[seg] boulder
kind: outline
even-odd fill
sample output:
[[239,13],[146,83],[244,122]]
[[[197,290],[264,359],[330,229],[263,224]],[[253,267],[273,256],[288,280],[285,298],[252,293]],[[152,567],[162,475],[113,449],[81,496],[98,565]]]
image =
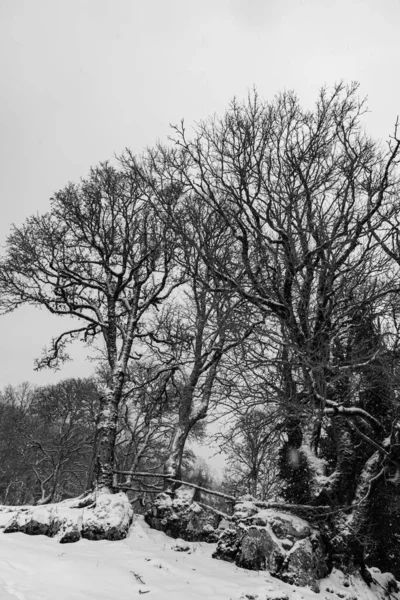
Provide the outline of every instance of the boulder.
[[[234,562],[237,566],[251,570],[267,570],[274,576],[288,583],[309,587],[314,591],[319,592],[319,585],[318,580],[328,575],[330,570],[326,547],[318,530],[314,528],[306,521],[293,515],[271,509],[262,510],[254,513],[250,500],[239,501],[239,509],[234,511],[235,519],[229,528],[222,532],[215,551],[213,557],[218,559]],[[246,512],[247,516],[240,518],[242,514]]]
[[280,546],[267,528],[263,527],[250,526],[245,531],[241,539],[241,543],[235,561],[236,565],[243,568],[253,570],[267,570],[272,574],[279,572],[284,558],[284,554]]
[[221,520],[221,517],[212,511],[204,508],[193,501],[195,490],[191,487],[183,485],[175,491],[173,497],[163,492],[157,496],[152,507],[145,515],[146,522],[153,528],[162,531],[171,537],[176,538],[180,538],[187,541],[195,541],[216,542],[219,537],[218,527]]
[[32,509],[14,513],[10,520],[4,527],[4,533],[8,533],[21,532],[30,535],[47,535],[51,536],[53,529],[53,519],[52,519],[54,511],[49,507],[39,506],[37,507],[32,507]]
[[54,537],[60,543],[72,543],[78,541],[81,537],[81,519],[66,519],[61,522],[58,528],[57,532]]
[[182,485],[175,490],[174,497],[174,506],[177,507],[182,506],[182,507],[186,506],[190,506],[193,502],[196,491],[196,489],[190,486]]
[[302,539],[311,535],[311,527],[305,520],[290,514],[268,510],[270,511],[264,511],[265,513],[269,512],[270,513],[267,518],[267,522],[270,523],[272,530],[277,537],[281,539]]
[[81,534],[83,538],[94,540],[104,539],[111,540],[118,540],[123,539],[127,536],[133,517],[133,510],[126,495],[122,492],[115,494],[110,494],[106,493],[98,495],[95,505],[88,509],[83,509]]
[[324,554],[320,548],[313,548],[310,538],[306,538],[298,541],[288,553],[285,559],[285,563],[281,573],[277,575],[282,580],[292,584],[304,587],[308,586],[315,592],[319,592],[319,585],[318,580],[324,578],[328,573],[327,565],[324,558]]
[[241,541],[242,537],[239,532],[237,528],[232,525],[231,527],[225,529],[220,533],[217,546],[215,551],[212,555],[213,558],[224,560],[230,562],[235,562],[236,556],[237,556],[241,546]]
[[248,522],[255,525],[268,525],[279,539],[291,539],[289,540],[303,539],[311,534],[311,528],[308,522],[303,519],[292,514],[286,513],[272,509],[261,509],[247,518]]
[[254,503],[255,499],[249,495],[245,495],[240,498],[235,504],[234,509],[233,519],[237,521],[247,519],[259,512],[258,509]]

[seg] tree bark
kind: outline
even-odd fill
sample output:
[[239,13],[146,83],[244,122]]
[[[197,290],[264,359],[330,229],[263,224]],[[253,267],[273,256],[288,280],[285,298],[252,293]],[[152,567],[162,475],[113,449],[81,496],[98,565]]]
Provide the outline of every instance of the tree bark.
[[97,489],[103,489],[111,492],[113,485],[114,458],[118,419],[118,409],[122,394],[122,390],[125,376],[125,371],[121,368],[117,368],[112,376],[111,385],[102,387],[100,393],[100,405],[96,436],[96,447],[97,451],[95,471],[95,485]]
[[371,493],[373,485],[380,477],[381,462],[382,458],[377,450],[366,462],[359,477],[353,499],[352,506],[349,512],[340,512],[334,520],[334,528],[337,533],[330,543],[334,551],[333,558],[334,566],[345,571],[360,570],[363,577],[368,577],[364,562],[365,552],[365,535],[372,494]]
[[[191,382],[183,392],[182,400],[179,413],[179,419],[173,434],[169,450],[169,456],[165,464],[164,473],[169,475],[174,479],[181,479],[181,469],[185,445],[189,434],[196,423],[206,417],[208,410],[212,389],[216,376],[219,359],[218,357],[210,367],[206,379],[202,397],[196,407],[194,404],[194,390],[199,378],[199,368],[195,368],[192,374]],[[171,483],[166,478],[164,481],[164,487],[166,491],[172,491]]]
[[[164,473],[174,479],[181,479],[181,469],[184,450],[189,431],[189,426],[182,423],[178,423],[174,431],[171,441],[168,458],[164,466]],[[164,479],[164,490],[171,493],[173,490],[174,484],[167,479]]]

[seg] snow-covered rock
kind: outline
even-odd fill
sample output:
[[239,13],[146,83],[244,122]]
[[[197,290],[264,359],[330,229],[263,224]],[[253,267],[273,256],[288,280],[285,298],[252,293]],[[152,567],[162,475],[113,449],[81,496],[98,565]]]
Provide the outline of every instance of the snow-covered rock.
[[[285,555],[275,537],[266,527],[251,526],[243,530],[239,535],[241,536],[240,543],[235,559],[235,563],[242,568],[253,570],[267,570],[274,574],[280,571]],[[215,558],[220,558],[217,551]]]
[[173,497],[163,492],[157,496],[151,508],[145,515],[146,522],[154,529],[161,531],[174,538],[181,538],[187,541],[196,541],[217,542],[220,533],[217,529],[222,517],[209,510],[205,509],[196,502],[193,501],[195,491],[192,487],[181,485],[174,493]]
[[133,511],[130,503],[126,495],[121,492],[116,494],[100,493],[96,496],[90,495],[80,500],[74,499],[55,504],[27,507],[14,507],[13,511],[2,511],[4,533],[22,532],[31,535],[45,535],[49,537],[54,537],[61,543],[77,542],[81,537],[89,539],[99,539],[116,540],[126,538],[133,516]]
[[182,485],[175,490],[174,497],[174,506],[177,507],[181,505],[186,506],[192,504],[196,491],[194,487]]
[[249,495],[246,495],[241,497],[239,501],[235,503],[234,510],[234,516],[233,514],[235,520],[240,520],[248,518],[258,513],[258,508],[255,506],[253,497]]
[[266,570],[276,577],[289,583],[304,586],[308,586],[315,591],[319,591],[318,580],[326,576],[329,572],[326,549],[319,531],[311,527],[307,521],[296,516],[271,509],[257,511],[257,507],[248,499],[238,502],[235,508],[233,522],[230,527],[221,533],[216,550],[213,555],[214,558],[234,562],[237,566],[251,570]]
[[101,539],[116,540],[123,539],[127,536],[133,516],[133,510],[126,494],[121,492],[117,494],[101,494],[96,498],[96,502],[94,506],[84,512],[82,516],[82,528],[81,533],[82,537],[89,539]]
[[176,541],[176,544],[172,545],[171,548],[172,549],[178,552],[189,552],[190,550],[190,545],[186,542],[183,540],[178,538]]

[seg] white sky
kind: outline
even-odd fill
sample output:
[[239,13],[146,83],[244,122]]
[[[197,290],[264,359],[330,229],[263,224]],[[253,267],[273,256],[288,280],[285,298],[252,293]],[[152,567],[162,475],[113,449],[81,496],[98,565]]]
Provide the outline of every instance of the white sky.
[[[0,59],[2,92],[0,96],[0,210],[0,243],[4,244],[11,223],[21,223],[30,213],[47,210],[52,193],[87,174],[89,167],[120,152],[128,145],[135,153],[167,136],[169,123],[177,123],[183,116],[188,124],[216,112],[221,113],[233,96],[244,97],[254,84],[266,100],[282,89],[294,89],[307,106],[313,102],[320,87],[343,79],[360,81],[362,95],[368,95],[371,112],[367,120],[369,133],[387,139],[399,112],[400,3],[396,0],[173,0],[0,0]],[[33,371],[33,362],[51,336],[62,331],[63,322],[33,308],[26,308],[0,318],[0,387],[28,380],[34,383],[43,383],[69,376],[85,376],[91,373],[93,365],[84,360],[85,352],[77,348],[75,361],[57,373]]]

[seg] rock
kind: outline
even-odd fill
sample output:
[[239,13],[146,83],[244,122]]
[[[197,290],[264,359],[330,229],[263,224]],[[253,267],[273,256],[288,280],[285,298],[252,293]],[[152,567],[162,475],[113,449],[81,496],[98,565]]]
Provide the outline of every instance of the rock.
[[223,517],[218,526],[219,531],[220,530],[224,530],[229,528],[231,522],[224,518]]
[[154,507],[159,510],[165,509],[166,508],[170,508],[172,504],[172,499],[170,495],[166,493],[162,492],[161,493],[157,495],[154,501]]
[[245,495],[238,500],[235,505],[234,510],[233,519],[238,521],[239,520],[243,520],[252,516],[259,512],[257,508],[254,503],[254,499],[249,495]]
[[280,590],[275,591],[267,592],[263,600],[289,600],[289,596],[288,593]]
[[320,592],[318,580],[323,578],[328,574],[325,560],[322,552],[314,551],[310,538],[306,538],[297,542],[288,553],[285,560],[285,567],[279,578],[289,583],[303,587],[308,586],[315,592]]
[[292,548],[294,543],[292,540],[288,539],[282,539],[280,540],[282,547],[286,550],[288,550]]
[[116,494],[101,493],[96,499],[96,504],[93,508],[85,509],[82,516],[82,529],[81,534],[83,538],[94,540],[106,539],[107,540],[118,540],[123,539],[127,536],[133,517],[133,510],[126,494],[121,492]]
[[186,485],[182,485],[175,490],[174,497],[174,505],[176,506],[180,505],[184,505],[188,506],[192,504],[196,491],[196,489]]
[[193,502],[194,490],[188,486],[182,486],[175,491],[173,498],[166,499],[167,494],[162,493],[156,499],[150,511],[145,514],[145,520],[152,528],[163,531],[168,535],[174,538],[181,538],[187,541],[196,541],[215,542],[218,540],[220,533],[217,529],[221,520],[220,516],[213,512],[205,509],[195,502]]
[[255,525],[269,525],[272,529],[274,533],[278,538],[295,539],[301,539],[310,535],[311,531],[310,525],[304,520],[294,515],[271,509],[262,509],[250,517],[250,522]]
[[289,600],[289,596],[287,592],[280,590],[276,590],[272,591],[265,592],[260,594],[256,592],[246,592],[241,595],[239,600]]
[[190,551],[190,547],[184,540],[178,539],[175,545],[171,546],[171,549],[178,552],[188,552]]
[[[218,559],[235,562],[237,566],[252,570],[267,570],[274,576],[286,582],[310,587],[315,591],[319,591],[318,580],[328,575],[329,571],[326,549],[319,531],[314,529],[304,520],[290,514],[267,509],[251,515],[243,520],[236,520],[229,529],[224,530],[221,534],[213,557]],[[244,502],[240,502],[240,513]]]
[[187,531],[194,541],[196,538],[200,541],[216,542],[218,538],[218,534],[216,531],[220,520],[218,516],[200,507],[202,511],[193,511],[191,506],[190,509],[187,527]]
[[22,512],[16,512],[4,529],[4,533],[22,532],[31,535],[51,535],[52,531],[52,510],[47,507],[42,506],[38,507],[33,507],[29,510],[25,510]]
[[[194,502],[190,505],[189,509],[194,513],[201,513],[203,510],[201,506],[198,503]],[[174,502],[174,507],[176,508],[177,506]]]
[[236,565],[243,568],[254,570],[267,570],[272,574],[278,573],[284,559],[284,554],[279,545],[274,539],[268,529],[251,526],[245,532],[241,540],[240,548],[236,556],[235,561]]
[[[398,582],[392,573],[381,573],[379,578],[380,580],[379,584],[384,588],[389,598],[392,593],[398,593],[400,590]],[[376,583],[376,579],[374,577],[372,582]],[[369,570],[372,571],[372,569]],[[372,576],[373,578],[373,573]]]
[[28,507],[24,507],[20,510],[13,513],[11,518],[4,528],[4,533],[22,532],[31,535],[44,535],[54,538],[61,543],[68,543],[77,541],[82,537],[89,539],[99,539],[116,540],[125,538],[133,518],[133,511],[130,503],[126,495],[121,492],[117,494],[102,493],[95,498],[91,497],[90,501],[79,503],[75,499],[54,504]]
[[78,541],[81,537],[81,529],[80,525],[78,521],[68,520],[62,523],[54,537],[60,543],[70,543]]
[[220,534],[217,547],[212,556],[213,558],[223,560],[230,562],[234,562],[240,548],[241,540],[242,536],[238,535],[238,531],[237,528],[231,528],[233,527],[223,530],[222,534]]

